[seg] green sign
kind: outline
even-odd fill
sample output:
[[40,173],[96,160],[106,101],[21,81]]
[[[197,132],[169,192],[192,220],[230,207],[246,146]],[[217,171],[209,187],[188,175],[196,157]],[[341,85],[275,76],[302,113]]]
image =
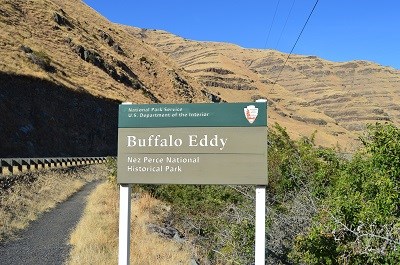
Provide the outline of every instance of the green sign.
[[267,129],[266,103],[225,103],[223,104],[184,104],[120,105],[119,113],[118,152],[118,183],[136,183],[159,184],[167,183],[178,184],[246,184],[267,185],[266,138]]
[[[150,128],[173,127],[249,127],[266,126],[267,121],[266,112],[266,103],[260,103],[235,103],[213,104],[156,104],[146,105],[140,104],[120,105],[119,110],[119,128]],[[258,111],[257,118],[250,122],[246,118],[246,113],[250,115],[253,108],[247,108],[252,105]]]

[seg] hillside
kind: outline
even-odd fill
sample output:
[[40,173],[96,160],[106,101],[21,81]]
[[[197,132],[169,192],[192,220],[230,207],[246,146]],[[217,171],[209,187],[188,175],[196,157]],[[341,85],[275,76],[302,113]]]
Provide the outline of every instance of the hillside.
[[316,138],[317,144],[328,146],[341,145],[344,150],[351,151],[359,133],[368,122],[385,121],[400,122],[399,91],[400,71],[366,62],[333,63],[311,56],[292,56],[275,85],[275,80],[287,55],[276,51],[244,49],[232,44],[190,41],[163,31],[139,29],[116,24],[109,21],[79,0],[64,1],[60,0],[22,1],[0,0],[0,81],[0,110],[3,114],[0,119],[0,136],[3,140],[0,145],[0,156],[47,156],[116,155],[117,104],[124,101],[139,103],[241,102],[264,98],[269,100],[269,123],[279,122],[295,138],[317,132]]
[[204,102],[208,100],[201,91],[202,86],[185,73],[168,57],[104,18],[79,0],[67,1],[48,0],[38,1],[18,1],[0,0],[0,85],[0,111],[6,115],[1,115],[0,136],[2,140],[0,146],[0,157],[9,156],[50,156],[116,155],[117,125],[117,105],[124,100],[138,103],[179,102]]
[[294,135],[309,135],[311,130],[318,130],[321,135],[316,137],[325,145],[334,144],[336,140],[344,146],[348,145],[353,137],[363,130],[367,123],[383,122],[387,121],[400,124],[400,90],[400,71],[389,67],[384,67],[374,63],[365,61],[356,61],[340,63],[336,63],[324,60],[315,56],[306,56],[292,55],[282,71],[282,67],[287,59],[287,54],[271,50],[245,49],[235,45],[225,43],[205,42],[194,41],[182,38],[161,30],[149,30],[130,27],[126,29],[135,36],[142,38],[145,43],[150,44],[172,57],[176,62],[209,90],[228,102],[232,101],[251,100],[255,98],[264,97],[268,98],[272,107],[269,113],[271,122],[277,121],[286,127]]

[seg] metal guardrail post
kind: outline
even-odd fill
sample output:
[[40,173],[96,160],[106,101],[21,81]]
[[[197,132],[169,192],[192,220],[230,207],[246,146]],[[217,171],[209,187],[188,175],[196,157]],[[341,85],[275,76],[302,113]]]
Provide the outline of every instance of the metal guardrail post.
[[28,161],[27,161],[29,165],[28,168],[29,166],[29,171],[34,171],[38,170],[37,167],[37,160],[35,159],[28,159]]
[[50,167],[51,165],[50,159],[46,159],[48,158],[44,159],[44,169],[46,169]]
[[31,171],[35,171],[43,169],[54,168],[62,168],[74,166],[86,165],[97,164],[106,162],[106,157],[60,157],[56,158],[0,158],[0,176],[14,175]]
[[22,172],[22,167],[21,160],[19,159],[13,159],[11,160],[12,166],[12,174],[17,174],[21,172]]
[[1,174],[4,175],[10,175],[12,172],[12,164],[11,159],[2,159],[0,160],[1,162]]
[[39,170],[43,169],[44,167],[44,160],[42,159],[38,159],[37,168]]
[[30,170],[29,165],[29,159],[21,159],[21,172],[26,172]]

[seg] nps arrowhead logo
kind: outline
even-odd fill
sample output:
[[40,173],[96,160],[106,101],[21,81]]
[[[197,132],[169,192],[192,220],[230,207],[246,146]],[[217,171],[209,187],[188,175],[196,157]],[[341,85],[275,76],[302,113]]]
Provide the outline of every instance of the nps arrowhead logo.
[[257,109],[254,105],[250,105],[245,108],[244,109],[244,113],[246,118],[251,125],[256,119],[258,115],[258,107]]

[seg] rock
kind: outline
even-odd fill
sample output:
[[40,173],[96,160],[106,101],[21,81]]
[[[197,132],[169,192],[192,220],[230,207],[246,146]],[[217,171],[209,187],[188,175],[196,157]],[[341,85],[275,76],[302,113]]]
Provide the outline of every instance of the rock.
[[83,59],[88,62],[91,60],[89,59],[92,54],[89,50],[83,49]]
[[54,20],[58,25],[63,26],[67,26],[73,28],[73,24],[65,17],[56,12],[54,12],[53,17]]
[[125,63],[119,60],[117,60],[116,63],[116,65],[122,69],[122,70],[126,72],[126,73],[130,78],[137,79],[138,77]]
[[182,97],[188,101],[189,102],[191,102],[195,95],[195,94],[194,90],[192,86],[188,84],[188,82],[180,76],[174,71],[169,74],[172,74],[174,77],[174,87],[176,88],[178,95]]
[[30,47],[22,45],[20,48],[20,50],[21,50],[26,53],[32,53],[33,51]]
[[124,55],[125,53],[122,49],[118,44],[114,44],[113,47],[114,51],[115,51],[119,54],[120,54]]
[[172,227],[163,227],[153,224],[149,224],[148,227],[148,229],[152,232],[159,234],[160,236],[175,240],[175,241],[180,242],[184,241],[182,236],[181,235],[178,230]]
[[113,38],[109,34],[102,30],[98,30],[99,33],[102,40],[104,40],[107,44],[108,46],[112,47],[114,51],[115,51],[119,54],[125,55],[125,53],[121,47],[120,46],[120,45],[115,42]]
[[180,243],[186,242],[185,241],[184,237],[182,237],[178,234],[175,234],[173,238],[174,241]]
[[84,50],[83,46],[79,45],[74,48],[74,52],[78,54],[81,58],[82,59],[84,60],[85,56],[84,58],[84,54],[85,48]]
[[91,63],[96,66],[104,70],[107,68],[104,65],[104,59],[95,51],[84,49],[83,56],[84,60]]
[[110,64],[106,62],[102,62],[104,63],[101,65],[101,69],[103,66],[106,73],[107,72],[113,79],[118,80],[120,79],[120,76],[118,75],[116,70],[115,67]]
[[241,82],[236,82],[233,80],[221,80],[225,82],[217,81],[213,81],[218,79],[214,77],[214,79],[212,80],[205,80],[201,82],[206,86],[213,87],[218,87],[227,89],[240,90],[257,90],[257,87],[249,85],[250,84],[245,84]]
[[124,74],[121,74],[119,80],[122,83],[128,86],[132,86],[133,84],[129,77]]
[[107,73],[111,77],[115,80],[124,84],[134,89],[141,89],[144,95],[151,99],[155,103],[162,103],[148,88],[146,88],[143,84],[127,65],[121,61],[117,60],[116,62],[117,66],[121,68],[125,73],[119,74],[117,70],[114,65],[105,61],[96,51],[90,50],[80,45],[75,45],[71,40],[70,46],[74,52],[78,54],[81,59],[92,64]]
[[80,58],[90,63],[106,72],[109,75],[114,79],[119,81],[121,77],[118,74],[116,69],[112,64],[105,62],[105,61],[96,51],[85,49],[83,46],[79,45],[75,45],[77,46],[73,46],[73,48],[74,52],[78,54]]
[[210,92],[203,90],[202,91],[203,95],[204,95],[212,102],[214,103],[227,102],[223,100],[222,99],[221,97],[214,94]]
[[110,47],[114,45],[115,43],[115,42],[111,36],[102,30],[98,30],[100,34],[100,36]]
[[32,124],[29,124],[25,125],[19,128],[19,130],[25,133],[26,134],[27,134],[34,130],[34,126]]
[[200,265],[200,264],[196,259],[192,258],[190,261],[189,265]]
[[203,71],[208,72],[212,72],[217,73],[221,75],[233,74],[235,73],[229,70],[220,68],[215,68],[211,67],[213,68],[208,68]]
[[59,10],[65,17],[66,13],[61,7]]

